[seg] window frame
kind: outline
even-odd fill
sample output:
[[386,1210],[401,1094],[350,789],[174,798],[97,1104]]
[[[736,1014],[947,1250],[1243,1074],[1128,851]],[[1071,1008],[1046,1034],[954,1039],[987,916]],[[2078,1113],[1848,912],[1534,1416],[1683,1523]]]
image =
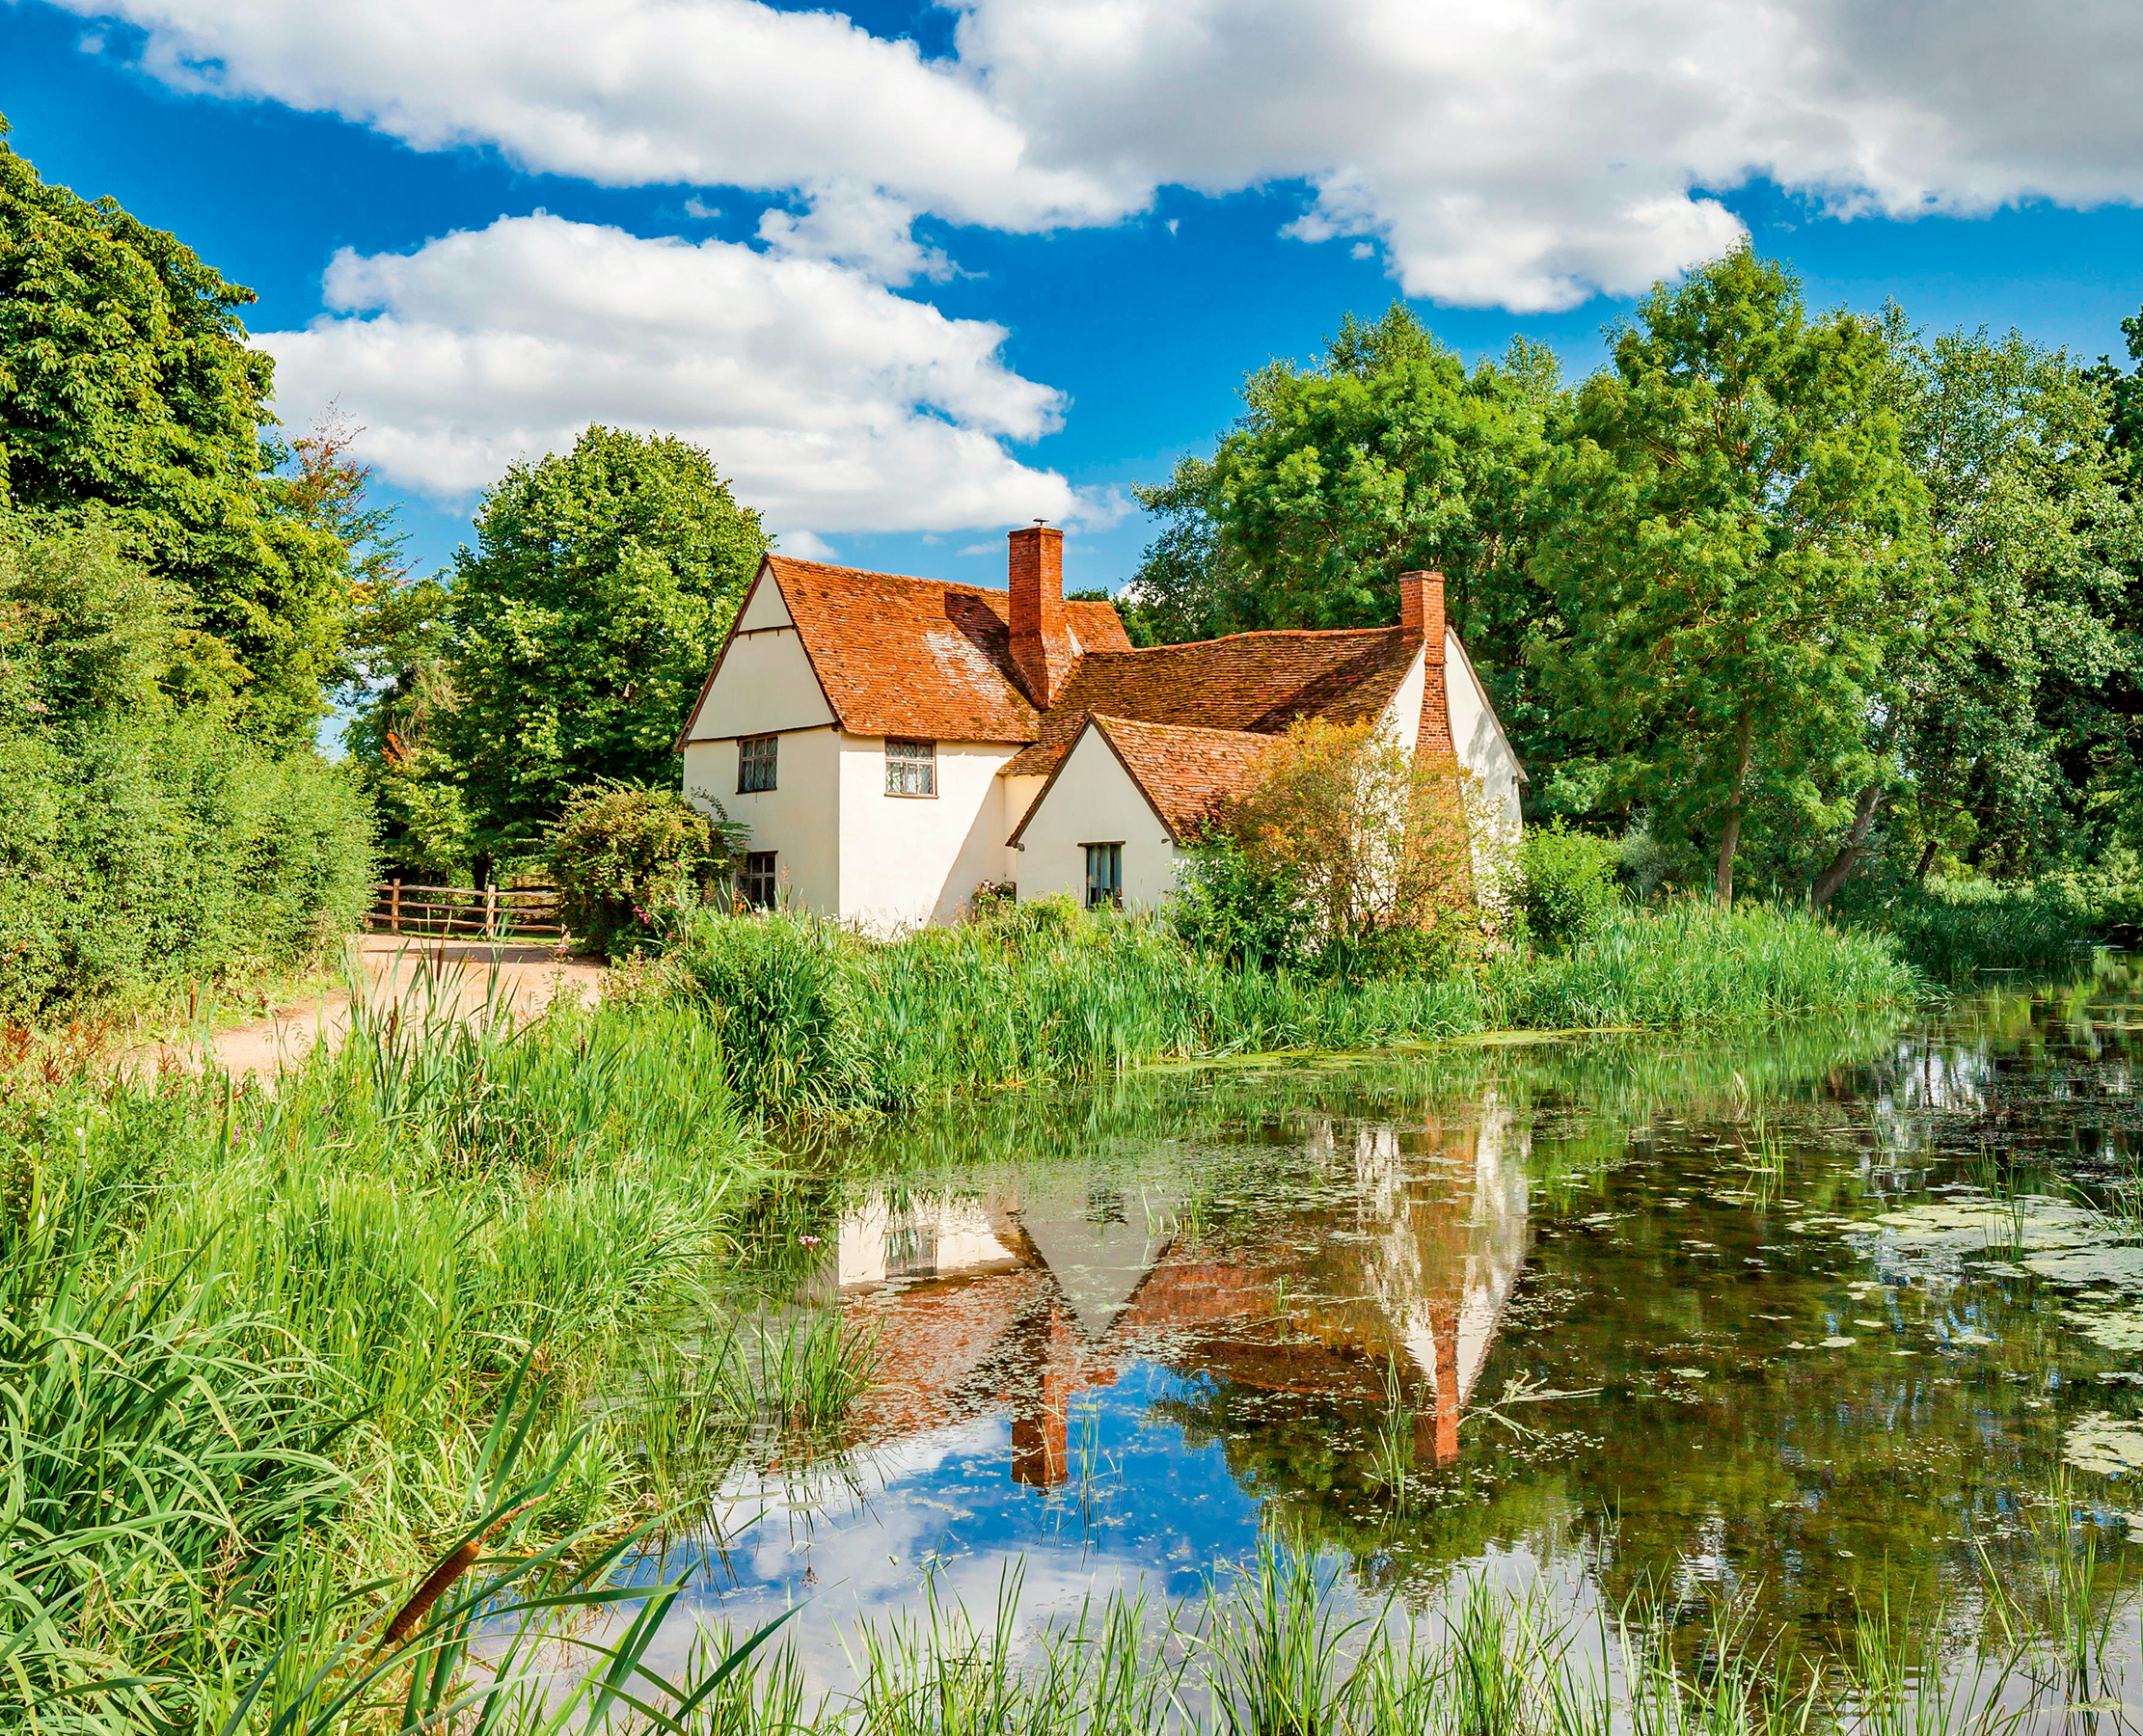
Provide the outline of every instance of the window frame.
[[[1104,902],[1121,910],[1124,902],[1122,862],[1124,840],[1084,842],[1080,847],[1085,854],[1085,909],[1099,909]],[[1096,874],[1097,853],[1108,853],[1100,857],[1112,871],[1112,876],[1105,885]]]
[[[739,739],[739,757],[737,786],[737,794],[768,793],[777,789],[779,733]],[[747,772],[763,762],[765,782],[747,782]],[[750,750],[764,747],[764,753],[755,754]]]
[[738,896],[748,909],[771,909],[775,908],[778,892],[777,853],[773,851],[746,852],[743,868],[738,877]]
[[[936,751],[937,744],[933,740],[886,737],[884,743],[885,795],[896,798],[936,800],[938,793]],[[897,768],[909,773],[920,767],[927,787],[920,789],[896,787]],[[896,757],[895,747],[922,750]]]

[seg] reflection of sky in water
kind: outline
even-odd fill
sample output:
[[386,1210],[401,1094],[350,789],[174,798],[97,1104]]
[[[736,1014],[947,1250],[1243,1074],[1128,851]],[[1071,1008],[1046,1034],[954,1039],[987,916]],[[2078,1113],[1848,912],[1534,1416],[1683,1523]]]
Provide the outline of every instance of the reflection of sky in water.
[[[987,1627],[1007,1570],[1019,1569],[1026,1629],[1123,1588],[1186,1599],[1274,1528],[1325,1551],[1350,1591],[1432,1608],[1458,1563],[1522,1586],[1545,1568],[1565,1610],[1653,1589],[1750,1589],[1786,1622],[1827,1622],[1890,1575],[1911,1598],[1968,1596],[1980,1543],[2029,1570],[2019,1492],[2045,1490],[2077,1417],[2143,1406],[2075,1325],[2075,1298],[2021,1272],[1914,1242],[1885,1213],[1978,1186],[1989,1127],[2017,1150],[2065,1143],[2071,1073],[2110,1103],[2128,1092],[2122,1040],[2038,1002],[1993,1033],[1875,1033],[1800,1057],[1724,1052],[1711,1043],[1440,1058],[1441,1073],[1282,1072],[1158,1082],[1112,1123],[1091,1104],[1040,1112],[1002,1100],[895,1133],[862,1184],[798,1207],[803,1292],[877,1334],[884,1367],[853,1417],[847,1451],[731,1483],[711,1533],[662,1565],[691,1583],[664,1646],[674,1663],[694,1619],[743,1630],[807,1599],[793,1628],[816,1682],[839,1681],[857,1621],[918,1611],[926,1578]],[[2143,1491],[2099,1478],[2080,1492],[2123,1531]],[[2109,1111],[2090,1152],[2127,1150],[2134,1132]]]
[[[818,1672],[838,1674],[839,1632],[916,1605],[927,1574],[983,1621],[994,1607],[1003,1573],[1016,1564],[1021,1573],[1021,1614],[1031,1622],[1074,1615],[1082,1599],[1142,1588],[1160,1601],[1197,1596],[1215,1563],[1240,1559],[1255,1549],[1260,1505],[1230,1478],[1219,1444],[1187,1450],[1180,1430],[1148,1421],[1150,1397],[1180,1385],[1166,1370],[1136,1363],[1113,1386],[1074,1399],[1069,1419],[1073,1476],[1052,1488],[1035,1488],[1013,1477],[1017,1455],[1009,1418],[986,1417],[854,1453],[834,1476],[736,1482],[718,1513],[727,1551],[686,1545],[640,1577],[685,1577],[692,1587],[672,1619],[682,1630],[695,1619],[746,1632],[796,1602],[808,1604],[792,1622]],[[1083,1460],[1094,1460],[1092,1483],[1086,1483]]]

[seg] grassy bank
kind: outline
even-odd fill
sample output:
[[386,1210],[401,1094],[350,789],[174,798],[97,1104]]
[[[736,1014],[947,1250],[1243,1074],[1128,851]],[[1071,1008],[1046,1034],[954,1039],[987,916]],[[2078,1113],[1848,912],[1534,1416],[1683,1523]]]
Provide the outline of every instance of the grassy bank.
[[[719,1338],[722,1222],[767,1174],[725,1087],[710,1026],[689,1007],[656,1004],[557,1012],[521,1032],[372,1019],[271,1097],[201,1079],[13,1081],[0,1119],[0,1524],[1,1706],[42,1730],[216,1730],[279,1644],[308,1660],[408,1591],[498,1495],[503,1460],[547,1471],[537,1508],[513,1523],[532,1540],[623,1533],[689,1495],[692,1468],[719,1464],[710,1445],[751,1426],[772,1376],[777,1409],[807,1409],[826,1375],[825,1333],[809,1323],[759,1353],[750,1332]],[[516,1391],[525,1401],[506,1453],[494,1426]],[[670,1355],[684,1321],[699,1333],[694,1368]]]
[[1184,945],[1167,926],[1149,919],[1026,907],[1005,921],[924,930],[880,944],[814,918],[704,919],[688,933],[670,966],[689,993],[711,1010],[739,1098],[779,1118],[828,1119],[900,1108],[963,1088],[1100,1077],[1148,1061],[1294,1048],[1355,1050],[1502,1028],[1686,1028],[1901,1004],[1924,988],[1885,940],[1757,906],[1726,911],[1693,902],[1617,915],[1569,951],[1548,957],[1506,955],[1471,970],[1360,980],[1236,969]]
[[1853,924],[1892,938],[1900,955],[1937,982],[1962,982],[1987,970],[2051,972],[2072,968],[2097,945],[2132,940],[2143,904],[2132,890],[2086,883],[2074,878],[2051,877],[2041,881],[2001,883],[1985,881],[1936,881],[1851,908],[1845,914]]

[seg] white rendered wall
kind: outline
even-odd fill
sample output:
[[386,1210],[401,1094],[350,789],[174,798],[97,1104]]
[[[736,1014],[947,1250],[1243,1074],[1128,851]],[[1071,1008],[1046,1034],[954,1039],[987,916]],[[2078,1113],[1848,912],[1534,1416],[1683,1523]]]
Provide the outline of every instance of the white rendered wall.
[[845,735],[840,738],[839,801],[841,820],[839,915],[875,933],[889,934],[929,922],[960,921],[979,882],[1003,879],[1009,824],[1004,815],[1004,783],[997,772],[1019,749],[1017,744],[937,743],[936,797],[890,796],[885,789],[884,740]]
[[1425,658],[1423,652],[1416,652],[1400,687],[1379,715],[1379,728],[1390,731],[1410,755],[1415,749],[1419,739],[1424,683]]
[[783,903],[793,909],[839,915],[841,854],[840,817],[841,736],[831,727],[779,733],[775,790],[738,793],[738,741],[689,742],[684,751],[683,789],[688,798],[711,815],[717,800],[730,819],[750,827],[749,850],[775,852],[778,889]]
[[1039,774],[1024,774],[1016,776],[1001,776],[1007,840],[1001,880],[1017,882],[1023,855],[1009,845],[1010,834],[1017,829],[1047,781],[1045,776]]
[[1454,633],[1447,637],[1446,682],[1454,749],[1461,764],[1479,777],[1485,795],[1497,804],[1511,840],[1515,841],[1521,828],[1520,766]]
[[686,729],[689,741],[773,733],[826,725],[835,720],[771,569],[763,567],[720,661],[716,680],[699,703]]
[[1083,905],[1086,887],[1084,844],[1121,842],[1125,906],[1155,907],[1175,886],[1179,852],[1169,834],[1099,729],[1084,729],[1022,834],[1016,874],[1020,901],[1065,893]]

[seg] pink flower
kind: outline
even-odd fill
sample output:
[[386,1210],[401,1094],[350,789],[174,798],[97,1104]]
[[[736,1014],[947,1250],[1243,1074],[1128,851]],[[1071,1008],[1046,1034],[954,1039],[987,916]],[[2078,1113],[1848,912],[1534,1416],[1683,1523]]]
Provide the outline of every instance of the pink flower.
[[799,1237],[800,1242],[805,1246],[815,1246],[820,1245],[821,1238],[807,1234],[803,1234]]

